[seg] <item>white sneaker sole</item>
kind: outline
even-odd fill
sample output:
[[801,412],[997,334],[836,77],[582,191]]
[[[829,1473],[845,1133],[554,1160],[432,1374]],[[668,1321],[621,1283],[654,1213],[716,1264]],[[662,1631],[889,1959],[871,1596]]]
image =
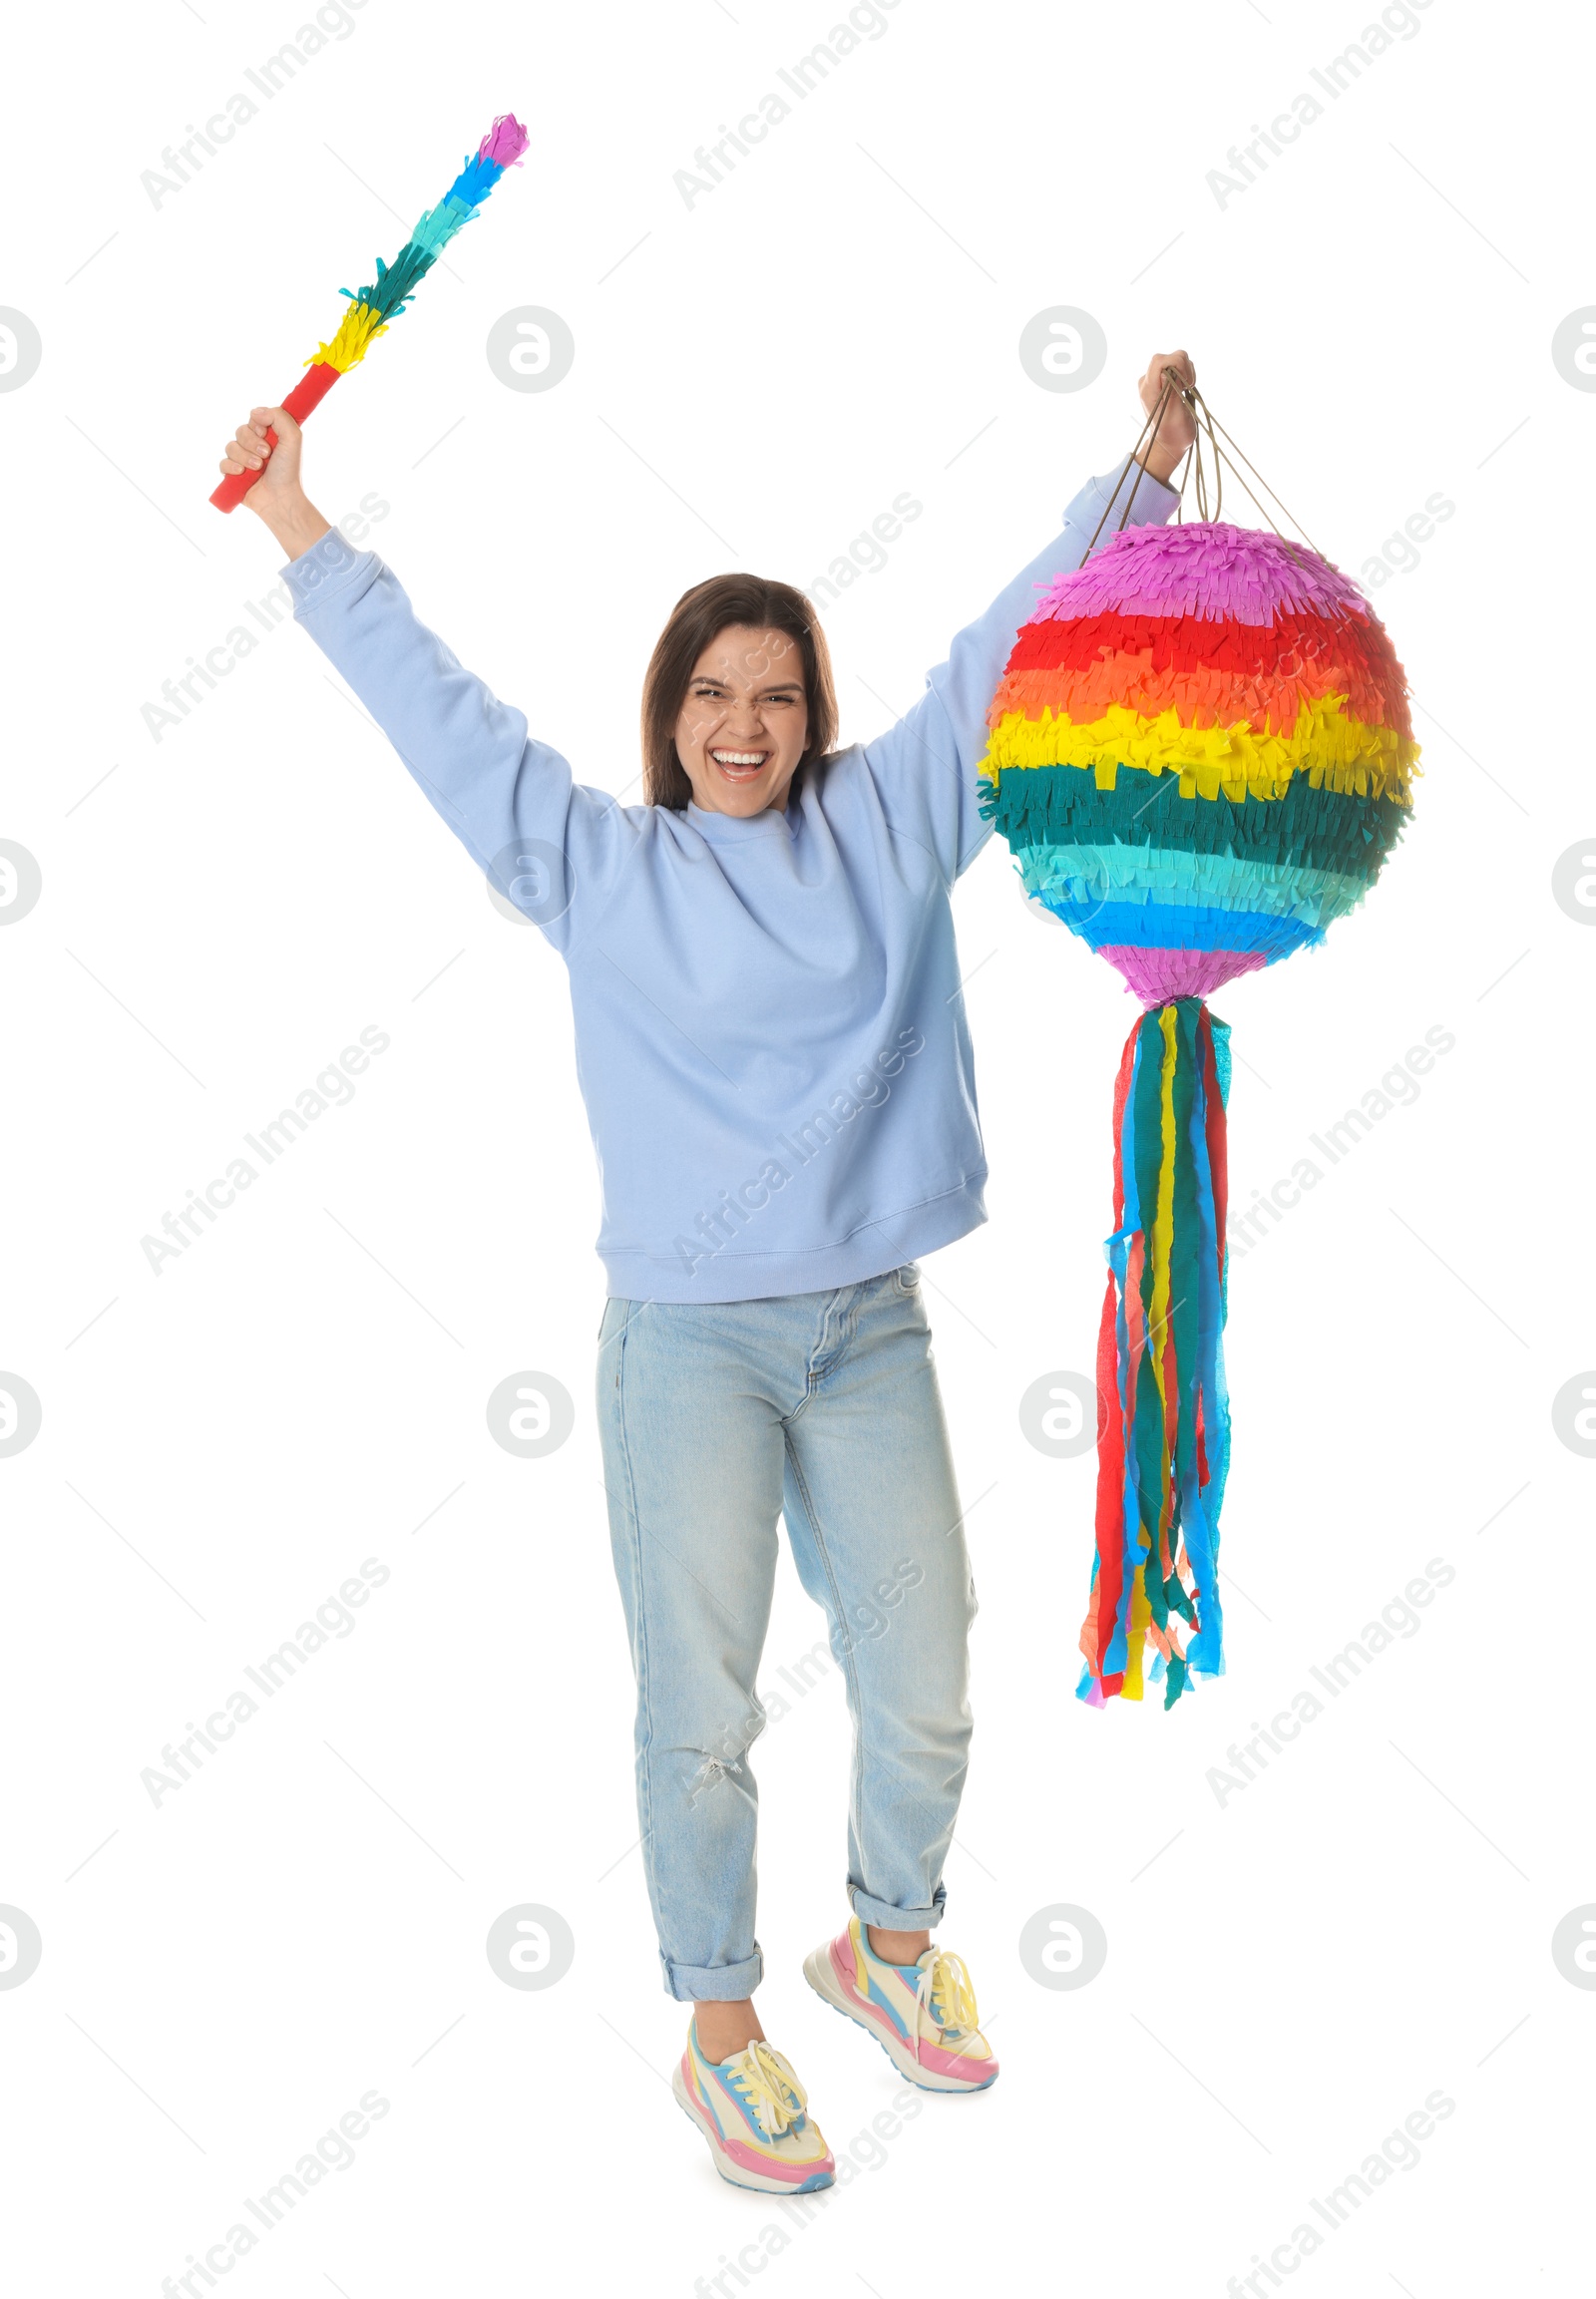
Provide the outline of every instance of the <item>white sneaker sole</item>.
[[902,2076],[916,2087],[941,2094],[967,2096],[989,2089],[996,2076],[977,2082],[966,2082],[925,2069],[889,2025],[864,2014],[842,1991],[832,1966],[828,1943],[816,1948],[804,1961],[803,1972],[810,1986],[825,2002],[878,2043]]
[[804,2181],[785,2180],[728,2164],[714,2128],[690,2095],[678,2063],[672,2075],[672,2091],[677,2102],[706,2140],[717,2172],[728,2183],[754,2191],[783,2195],[813,2192],[817,2187],[833,2184],[833,2174],[812,2175]]

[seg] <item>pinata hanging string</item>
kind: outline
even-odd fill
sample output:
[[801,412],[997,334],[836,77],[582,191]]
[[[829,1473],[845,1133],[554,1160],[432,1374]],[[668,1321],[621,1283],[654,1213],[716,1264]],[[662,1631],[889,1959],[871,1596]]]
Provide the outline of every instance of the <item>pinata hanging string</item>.
[[[1194,390],[1192,408],[1194,435],[1191,451],[1177,491],[1183,499],[1177,514],[1177,524],[1183,524],[1184,492],[1188,476],[1193,479],[1199,521],[1217,521],[1220,516],[1223,494],[1223,468],[1214,434],[1213,420],[1205,402],[1200,402]],[[1202,432],[1206,422],[1212,459],[1212,472],[1203,463]],[[1211,510],[1208,501],[1208,487],[1211,478],[1214,489],[1214,502]],[[1173,373],[1166,368],[1166,377]]]
[[[1306,530],[1252,464],[1227,430],[1215,417],[1197,386],[1183,386],[1172,367],[1164,368],[1165,390],[1175,390],[1193,415],[1195,431],[1188,467],[1194,472],[1200,519],[1219,517],[1220,499],[1218,495],[1211,515],[1204,501],[1204,474],[1201,461],[1201,431],[1206,426],[1214,462],[1216,482],[1222,492],[1223,467],[1228,463],[1238,483],[1282,542],[1290,543],[1271,512],[1249,486],[1237,465],[1244,465],[1290,523],[1296,527],[1309,549],[1318,552]],[[1234,455],[1235,461],[1218,445],[1221,438]]]
[[[1122,531],[1128,520],[1146,466],[1140,460],[1144,446],[1150,456],[1170,398],[1170,385],[1166,381],[1153,408],[1149,412],[1105,507],[1078,564],[1083,567],[1095,548],[1127,472],[1135,464],[1137,473],[1118,526]],[[1165,369],[1166,376],[1172,371]]]
[[[1195,385],[1185,386],[1173,367],[1164,366],[1162,388],[1141,429],[1083,555],[1081,565],[1091,556],[1133,463],[1137,471],[1116,528],[1122,532],[1129,523],[1136,495],[1172,397],[1179,396],[1193,418],[1194,435],[1176,491],[1183,504],[1188,478],[1192,481],[1200,522],[1218,522],[1222,507],[1225,466],[1287,550],[1295,549],[1272,512],[1250,486],[1240,467],[1244,465],[1289,522],[1297,527],[1309,549],[1317,551],[1305,529],[1253,465],[1222,424],[1213,417],[1207,401]],[[1212,468],[1205,465],[1202,452],[1202,432],[1207,429]],[[1211,480],[1214,493],[1211,509],[1207,498]],[[1222,438],[1232,453],[1219,446]]]
[[[1259,482],[1291,523],[1296,526],[1309,548],[1317,553],[1317,548],[1300,521],[1291,513],[1274,491],[1251,464],[1232,437],[1217,420],[1212,418],[1205,401],[1203,404],[1203,413],[1209,423],[1211,443],[1213,433],[1216,429],[1234,452],[1235,456],[1240,460]],[[1253,501],[1264,514],[1277,534],[1281,534],[1279,527],[1264,507],[1243,480],[1241,483]],[[1216,458],[1220,455],[1221,451],[1215,442],[1214,451]],[[1237,478],[1241,479],[1238,471]],[[1282,535],[1282,541],[1286,540]]]

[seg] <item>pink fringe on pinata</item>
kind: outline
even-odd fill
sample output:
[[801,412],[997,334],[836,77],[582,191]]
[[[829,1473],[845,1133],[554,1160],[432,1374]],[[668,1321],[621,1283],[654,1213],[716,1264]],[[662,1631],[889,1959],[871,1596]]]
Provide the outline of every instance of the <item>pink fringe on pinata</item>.
[[1265,533],[1220,523],[1128,528],[1116,533],[1083,567],[1057,575],[1039,599],[1031,620],[1070,619],[1104,613],[1121,615],[1186,615],[1268,625],[1282,606],[1298,612],[1370,614],[1369,602],[1353,582],[1307,547]]
[[1102,946],[1097,953],[1116,968],[1145,1007],[1151,1008],[1188,996],[1206,997],[1231,980],[1269,963],[1269,954],[1254,951],[1196,950],[1126,946]]

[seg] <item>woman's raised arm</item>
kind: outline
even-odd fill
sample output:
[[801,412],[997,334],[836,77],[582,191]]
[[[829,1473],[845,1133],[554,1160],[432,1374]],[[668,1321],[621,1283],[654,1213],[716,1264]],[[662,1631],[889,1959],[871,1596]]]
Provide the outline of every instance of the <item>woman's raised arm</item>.
[[[563,755],[530,737],[525,715],[497,698],[417,616],[401,584],[376,554],[353,548],[308,501],[300,485],[300,429],[281,408],[255,408],[223,455],[222,472],[265,468],[245,500],[290,558],[281,573],[294,600],[294,615],[385,733],[424,794],[488,876],[564,952],[578,927],[611,891],[639,833],[635,814],[601,791],[577,784]],[[266,446],[266,426],[277,432],[276,447]]]
[[[1129,503],[1129,525],[1162,524],[1171,517],[1179,498],[1166,482],[1193,438],[1190,417],[1180,400],[1171,399],[1152,450],[1142,449],[1140,473],[1128,457],[1111,471],[1087,481],[1064,510],[1061,531],[1004,587],[984,613],[955,636],[947,659],[928,673],[927,692],[891,729],[865,746],[864,758],[892,824],[934,850],[950,883],[967,868],[992,832],[979,810],[979,768],[988,744],[987,714],[1018,629],[1032,615],[1039,585],[1080,564],[1101,521],[1095,549],[1104,548]],[[1138,387],[1149,413],[1162,386],[1161,368],[1172,364],[1186,381],[1195,381],[1190,359],[1183,351],[1155,355]]]

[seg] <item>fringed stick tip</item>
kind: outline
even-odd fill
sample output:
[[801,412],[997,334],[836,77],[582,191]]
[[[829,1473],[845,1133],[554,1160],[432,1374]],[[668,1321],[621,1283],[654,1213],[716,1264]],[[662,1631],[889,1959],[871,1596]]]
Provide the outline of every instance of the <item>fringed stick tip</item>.
[[483,139],[477,157],[491,162],[501,168],[520,165],[530,143],[529,131],[511,114],[496,117],[488,136]]

